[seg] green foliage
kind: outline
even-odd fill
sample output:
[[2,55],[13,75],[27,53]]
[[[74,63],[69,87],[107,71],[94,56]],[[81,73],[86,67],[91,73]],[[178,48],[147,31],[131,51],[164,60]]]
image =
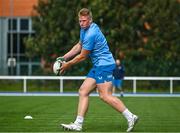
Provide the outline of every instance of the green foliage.
[[[27,44],[28,54],[30,56],[34,55],[34,53],[43,57],[50,62],[54,61],[54,57],[60,56],[67,52],[79,39],[79,29],[77,13],[83,6],[91,9],[93,13],[93,19],[101,28],[107,39],[111,50],[116,58],[120,50],[125,52],[126,58],[126,75],[157,76],[179,76],[180,72],[180,37],[179,39],[180,31],[180,2],[176,0],[153,0],[149,1],[145,0],[90,0],[92,1],[84,0],[65,1],[57,0],[49,0],[47,4],[40,0],[39,5],[36,9],[39,14],[40,15],[33,18],[33,28],[35,29],[36,33],[35,37],[31,37],[26,40]],[[90,67],[89,62],[87,63],[83,63],[83,68],[78,65],[72,68],[72,70],[67,74],[74,75],[81,75],[87,72]]]

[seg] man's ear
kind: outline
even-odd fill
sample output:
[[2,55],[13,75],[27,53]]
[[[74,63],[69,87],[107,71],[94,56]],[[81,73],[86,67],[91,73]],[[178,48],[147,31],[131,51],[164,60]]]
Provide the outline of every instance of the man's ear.
[[90,22],[91,24],[93,21],[91,17]]

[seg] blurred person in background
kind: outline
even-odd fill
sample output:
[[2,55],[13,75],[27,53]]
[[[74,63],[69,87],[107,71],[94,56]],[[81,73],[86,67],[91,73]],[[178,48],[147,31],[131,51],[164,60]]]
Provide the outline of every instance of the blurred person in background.
[[124,95],[123,89],[122,84],[123,86],[123,81],[125,73],[125,68],[122,60],[118,59],[116,59],[116,66],[113,72],[114,79],[113,82],[113,93],[116,93],[116,90],[120,91],[120,96],[123,97]]
[[118,55],[118,59],[116,59],[116,67],[113,72],[114,79],[113,82],[113,93],[116,93],[116,90],[120,91],[120,96],[123,97],[124,95],[124,91],[122,85],[123,87],[123,81],[125,74],[125,70],[124,61],[125,57],[124,52],[120,51]]
[[92,68],[87,75],[79,90],[79,100],[77,114],[76,118],[74,122],[69,124],[61,124],[61,125],[64,129],[76,131],[81,131],[83,126],[85,116],[88,109],[89,103],[89,96],[92,91],[97,87],[98,88],[98,92],[101,99],[103,101],[108,104],[117,111],[123,115],[126,119],[128,123],[128,125],[127,132],[128,132],[132,131],[136,123],[137,123],[138,117],[129,111],[128,109],[121,100],[116,97],[112,95],[112,91],[113,71],[115,67],[115,61],[113,57],[111,52],[109,51],[109,47],[105,37],[97,24],[93,22],[92,14],[90,10],[86,8],[82,8],[78,13],[80,29],[80,38],[78,43],[74,45],[72,49],[63,56],[56,59],[59,60],[63,60],[67,61],[63,63],[60,69],[60,73],[62,74],[72,66],[90,57],[93,64]]

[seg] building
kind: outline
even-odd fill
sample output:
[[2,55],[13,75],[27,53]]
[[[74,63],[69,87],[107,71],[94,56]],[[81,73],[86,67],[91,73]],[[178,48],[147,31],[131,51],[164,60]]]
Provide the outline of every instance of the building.
[[32,58],[28,58],[25,54],[25,48],[24,39],[25,37],[34,35],[35,31],[32,28],[32,22],[31,17],[37,14],[35,12],[32,7],[38,4],[38,0],[0,0],[0,75],[30,75],[32,74],[32,70],[38,68],[36,67],[40,67],[40,61],[37,60],[39,59]]

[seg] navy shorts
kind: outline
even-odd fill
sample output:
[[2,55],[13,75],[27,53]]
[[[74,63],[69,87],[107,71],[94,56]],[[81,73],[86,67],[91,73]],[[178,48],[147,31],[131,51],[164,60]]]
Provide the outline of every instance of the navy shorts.
[[96,80],[96,84],[98,84],[108,82],[112,82],[113,80],[113,71],[115,67],[115,64],[111,65],[101,66],[95,66],[91,69],[87,75],[87,77],[92,78]]
[[122,87],[123,80],[119,79],[114,79],[113,82],[113,84],[116,88],[121,89]]

